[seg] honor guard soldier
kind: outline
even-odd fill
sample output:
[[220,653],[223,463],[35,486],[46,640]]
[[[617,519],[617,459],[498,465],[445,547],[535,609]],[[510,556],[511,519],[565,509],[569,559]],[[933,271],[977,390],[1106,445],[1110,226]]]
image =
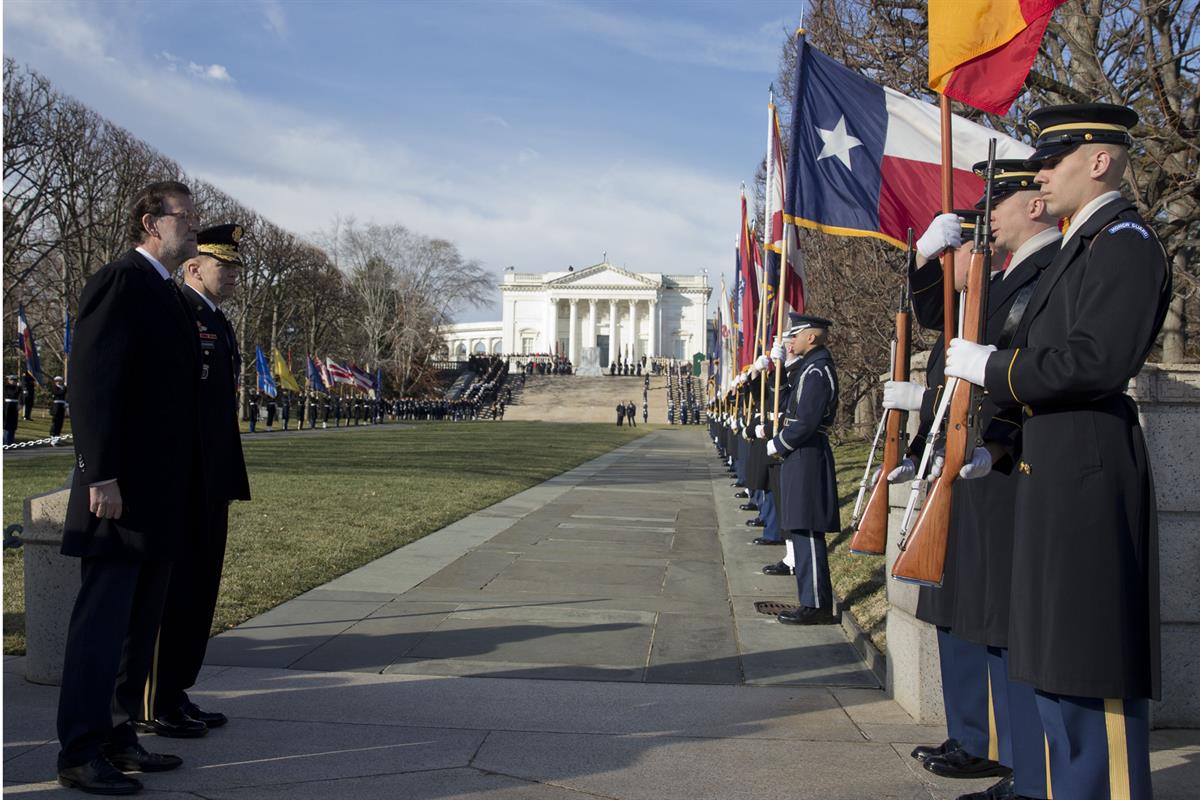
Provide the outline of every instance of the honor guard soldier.
[[23,396],[23,416],[26,421],[32,421],[32,412],[35,401],[37,383],[34,377],[30,372],[27,371],[22,374]]
[[286,390],[282,390],[279,406],[280,410],[280,415],[283,430],[287,432],[290,418],[291,402],[290,392]]
[[786,369],[792,374],[789,395],[781,406],[784,417],[777,432],[767,445],[767,454],[781,459],[779,505],[780,527],[789,533],[795,550],[795,574],[797,579],[800,607],[778,614],[778,621],[790,624],[823,624],[835,622],[832,612],[833,600],[825,537],[827,532],[840,530],[840,520],[835,465],[827,434],[837,413],[838,383],[832,356],[826,346],[831,321],[817,316],[791,313],[785,346],[790,356]]
[[194,528],[183,554],[172,569],[164,611],[146,691],[146,713],[137,724],[140,730],[167,737],[194,738],[228,722],[225,714],[201,710],[186,694],[196,681],[203,662],[219,590],[227,538],[229,505],[233,501],[251,499],[237,420],[236,381],[241,369],[241,359],[235,332],[218,305],[233,296],[242,264],[237,246],[243,232],[240,225],[228,224],[203,229],[197,234],[198,255],[184,263],[184,296],[195,323],[201,357],[199,389],[201,460],[206,489],[203,502],[192,521]]
[[277,412],[277,401],[276,397],[268,394],[265,399],[266,411],[266,428],[268,432],[272,432]]
[[1008,668],[1012,679],[1033,685],[1045,737],[1049,790],[1058,799],[1150,798],[1149,700],[1160,695],[1157,509],[1147,451],[1133,401],[1124,393],[1128,382],[1141,370],[1163,322],[1171,294],[1171,274],[1165,254],[1154,232],[1119,191],[1138,114],[1128,108],[1105,103],[1048,107],[1032,113],[1028,126],[1038,139],[1030,161],[1049,215],[1071,219],[1060,249],[1039,280],[1017,331],[1024,347],[999,347],[953,340],[947,351],[946,374],[984,387],[997,406],[1021,410],[1022,431],[1015,457],[1016,489]]
[[51,417],[50,436],[52,446],[57,446],[63,428],[67,406],[66,391],[63,376],[55,376],[50,388],[51,400]]
[[3,445],[9,445],[15,443],[15,434],[18,426],[20,413],[21,387],[17,375],[9,375],[5,377],[4,392],[4,430]]
[[254,434],[259,416],[260,395],[257,388],[251,388],[248,394],[248,411],[249,431]]

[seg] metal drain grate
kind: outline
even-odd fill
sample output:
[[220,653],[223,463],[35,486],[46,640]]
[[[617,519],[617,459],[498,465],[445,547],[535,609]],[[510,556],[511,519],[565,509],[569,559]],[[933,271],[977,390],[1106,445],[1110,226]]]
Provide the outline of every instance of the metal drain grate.
[[757,613],[775,616],[783,612],[798,609],[798,605],[773,601],[757,601],[754,603]]

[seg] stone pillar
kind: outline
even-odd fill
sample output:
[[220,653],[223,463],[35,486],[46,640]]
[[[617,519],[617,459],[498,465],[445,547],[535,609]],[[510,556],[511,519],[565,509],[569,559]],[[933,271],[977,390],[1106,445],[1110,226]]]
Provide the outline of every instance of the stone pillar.
[[637,299],[629,299],[630,319],[630,343],[629,348],[631,361],[636,362],[639,356],[637,352],[640,340],[637,321]]
[[652,358],[658,356],[658,333],[659,325],[658,304],[656,300],[649,301],[649,320],[648,347],[649,351],[646,355]]
[[545,353],[549,354],[553,354],[557,338],[557,298],[551,298],[547,310],[544,329]]
[[610,319],[609,364],[615,362],[620,354],[619,346],[618,311],[617,301],[614,298],[609,300]]
[[60,685],[69,618],[80,586],[80,559],[60,555],[69,492],[66,488],[26,498],[24,504],[24,524],[21,536],[23,541],[26,645],[25,676],[30,682],[49,685]]
[[573,298],[569,300],[569,318],[568,349],[567,358],[574,364],[579,364],[579,359],[577,333],[576,333],[578,321],[577,299]]
[[589,305],[588,320],[588,335],[585,341],[585,346],[596,348],[597,345],[598,325],[598,303],[595,298],[591,298],[587,301]]

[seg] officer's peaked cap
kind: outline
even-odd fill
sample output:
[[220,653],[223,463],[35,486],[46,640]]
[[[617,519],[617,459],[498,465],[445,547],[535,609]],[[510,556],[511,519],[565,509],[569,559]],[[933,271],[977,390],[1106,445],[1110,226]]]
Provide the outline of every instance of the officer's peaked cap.
[[239,224],[231,223],[211,227],[201,230],[197,235],[198,254],[212,257],[223,262],[240,266],[243,264],[239,251],[239,243],[243,233],[243,228]]
[[1102,143],[1115,144],[1127,147],[1133,143],[1129,130],[1138,123],[1138,114],[1129,107],[1105,103],[1087,103],[1052,106],[1040,109],[1031,113],[1027,125],[1035,138],[1035,151],[1026,161],[1031,165],[1038,165],[1042,162],[1065,155],[1080,145]]
[[[1033,180],[1037,171],[1023,160],[1015,159],[995,160],[992,187],[993,208],[997,202],[1018,191],[1037,190],[1038,186]],[[974,173],[986,181],[987,161],[980,161],[973,166]],[[985,185],[985,192],[975,205],[977,210],[984,210],[987,190]]]
[[789,328],[784,335],[789,337],[794,336],[807,328],[828,329],[833,323],[829,320],[818,316],[791,312],[789,314]]

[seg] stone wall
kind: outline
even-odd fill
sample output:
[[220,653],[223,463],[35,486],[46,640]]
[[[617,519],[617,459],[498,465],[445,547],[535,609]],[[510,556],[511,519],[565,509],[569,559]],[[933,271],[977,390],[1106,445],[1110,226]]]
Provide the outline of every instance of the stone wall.
[[[1153,708],[1155,727],[1200,727],[1200,694],[1195,689],[1200,671],[1200,364],[1148,364],[1130,384],[1129,393],[1137,402],[1154,472],[1159,515],[1163,697]],[[887,622],[888,690],[920,723],[944,722],[935,630],[914,618],[917,588],[888,579],[887,592],[890,605]],[[888,550],[888,573],[897,552],[899,527],[909,487],[892,487]],[[924,381],[924,353],[914,358],[913,381]],[[911,414],[910,433],[916,429],[916,414]]]

